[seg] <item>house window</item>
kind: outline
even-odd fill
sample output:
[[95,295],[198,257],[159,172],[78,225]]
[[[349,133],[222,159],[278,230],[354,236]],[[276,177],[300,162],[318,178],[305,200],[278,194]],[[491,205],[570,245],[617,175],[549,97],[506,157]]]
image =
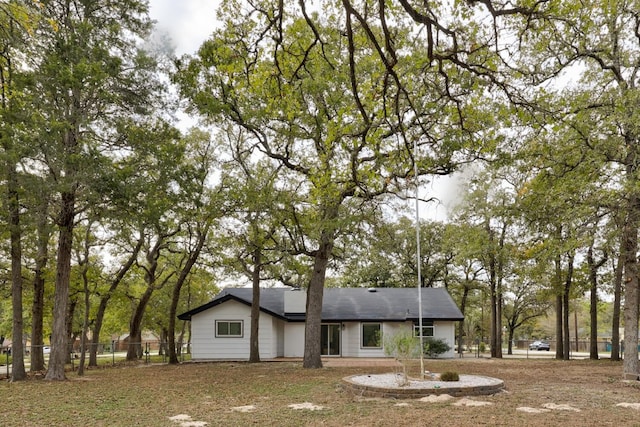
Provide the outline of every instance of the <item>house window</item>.
[[[434,322],[432,321],[423,321],[422,328],[422,336],[425,337],[434,337]],[[420,334],[420,327],[418,323],[414,323],[414,336],[419,338]]]
[[381,348],[381,323],[362,323],[362,348]]
[[243,337],[243,321],[228,321],[216,320],[216,337]]

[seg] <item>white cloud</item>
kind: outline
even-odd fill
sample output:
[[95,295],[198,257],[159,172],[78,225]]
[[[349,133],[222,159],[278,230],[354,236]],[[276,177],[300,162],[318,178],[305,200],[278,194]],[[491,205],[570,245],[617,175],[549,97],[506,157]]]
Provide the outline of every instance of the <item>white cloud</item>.
[[195,52],[206,38],[210,35],[217,25],[216,10],[221,0],[150,0],[149,5],[151,18],[156,21],[156,26],[159,31],[168,33],[176,48],[176,55],[191,54]]

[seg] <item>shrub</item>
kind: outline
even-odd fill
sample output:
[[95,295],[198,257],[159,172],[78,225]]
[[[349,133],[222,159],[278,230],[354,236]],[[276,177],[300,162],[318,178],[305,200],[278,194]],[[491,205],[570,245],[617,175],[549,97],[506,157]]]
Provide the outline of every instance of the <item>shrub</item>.
[[442,339],[426,338],[424,341],[424,352],[428,357],[433,358],[450,350],[451,348],[447,343],[447,342]]
[[448,382],[459,381],[459,374],[456,372],[450,371],[446,371],[448,372],[443,372],[440,376],[440,380],[443,381]]

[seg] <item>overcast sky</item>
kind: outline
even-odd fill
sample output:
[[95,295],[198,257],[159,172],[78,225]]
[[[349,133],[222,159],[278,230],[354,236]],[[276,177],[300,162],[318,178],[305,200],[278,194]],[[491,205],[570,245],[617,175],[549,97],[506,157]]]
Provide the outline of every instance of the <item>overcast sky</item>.
[[176,49],[176,55],[190,54],[196,51],[204,40],[210,35],[216,24],[215,10],[220,0],[149,0],[151,18],[157,22],[156,26],[161,31],[168,33],[173,41]]

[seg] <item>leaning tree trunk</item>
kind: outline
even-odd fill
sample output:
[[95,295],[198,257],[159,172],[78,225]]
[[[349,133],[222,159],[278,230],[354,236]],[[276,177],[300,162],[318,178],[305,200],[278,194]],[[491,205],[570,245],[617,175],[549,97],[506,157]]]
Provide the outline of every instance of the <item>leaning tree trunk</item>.
[[182,287],[186,281],[201,252],[208,235],[211,226],[211,222],[207,220],[202,230],[198,230],[197,237],[196,246],[189,256],[185,265],[182,269],[173,289],[171,305],[170,304],[169,320],[168,341],[169,363],[174,364],[178,363],[175,341],[175,321],[177,313],[177,308]]
[[127,273],[131,268],[136,260],[144,242],[144,233],[140,231],[140,235],[136,244],[136,245],[123,266],[119,269],[117,274],[113,279],[106,294],[101,297],[97,310],[93,329],[92,330],[91,345],[89,357],[89,366],[97,366],[97,350],[99,346],[101,330],[108,302]]
[[134,312],[130,322],[129,341],[126,358],[127,361],[133,361],[142,357],[142,322],[145,310],[154,290],[153,286],[149,285],[143,294]]

